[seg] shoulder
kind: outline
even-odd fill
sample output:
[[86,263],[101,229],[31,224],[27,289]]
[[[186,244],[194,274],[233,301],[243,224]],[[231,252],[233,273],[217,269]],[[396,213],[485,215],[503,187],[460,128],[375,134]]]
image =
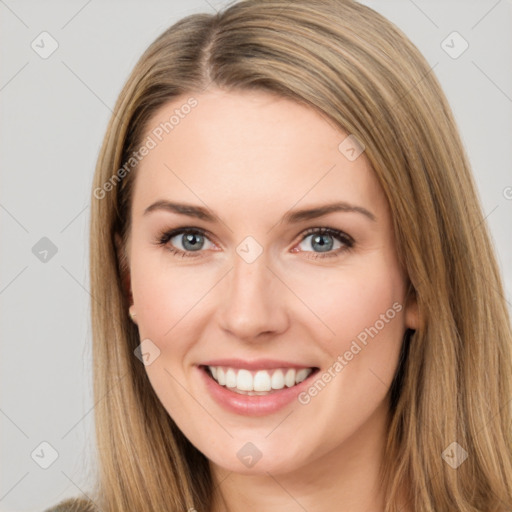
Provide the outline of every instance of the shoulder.
[[91,501],[86,499],[80,498],[69,498],[62,501],[44,510],[43,512],[98,512],[98,507]]

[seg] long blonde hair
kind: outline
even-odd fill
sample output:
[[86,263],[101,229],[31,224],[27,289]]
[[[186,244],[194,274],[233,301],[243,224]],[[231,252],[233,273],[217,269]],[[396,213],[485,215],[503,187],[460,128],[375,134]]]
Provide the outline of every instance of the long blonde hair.
[[[349,0],[243,0],[216,14],[195,14],[182,19],[159,36],[141,57],[120,94],[99,155],[93,186],[90,241],[95,413],[99,474],[92,497],[103,512],[123,511],[182,512],[194,507],[198,512],[210,510],[213,485],[206,458],[187,441],[158,400],[134,351],[140,342],[137,329],[128,317],[129,299],[122,279],[127,267],[123,252],[116,252],[114,233],[126,237],[130,227],[130,204],[136,168],[119,171],[140,146],[152,114],[176,96],[200,94],[210,85],[228,90],[256,89],[275,93],[313,107],[332,122],[364,143],[365,151],[391,207],[398,251],[416,297],[422,326],[404,341],[403,356],[390,392],[392,406],[382,479],[387,495],[385,512],[398,511],[397,498],[405,486],[411,510],[431,512],[488,512],[512,509],[511,381],[512,365],[510,321],[499,273],[466,156],[449,105],[428,63],[403,33],[374,10]],[[443,454],[456,441],[469,455],[456,470],[445,461]]]

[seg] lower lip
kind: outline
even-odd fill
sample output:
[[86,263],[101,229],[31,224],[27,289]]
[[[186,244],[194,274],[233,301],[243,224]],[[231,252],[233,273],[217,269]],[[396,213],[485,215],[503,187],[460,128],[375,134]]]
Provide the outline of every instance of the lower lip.
[[220,385],[209,375],[204,367],[197,367],[209,393],[216,402],[228,411],[247,416],[262,416],[274,413],[285,407],[298,398],[296,397],[309,386],[311,378],[316,374],[318,370],[313,371],[304,381],[292,387],[275,391],[267,395],[247,395],[234,392],[225,387]]

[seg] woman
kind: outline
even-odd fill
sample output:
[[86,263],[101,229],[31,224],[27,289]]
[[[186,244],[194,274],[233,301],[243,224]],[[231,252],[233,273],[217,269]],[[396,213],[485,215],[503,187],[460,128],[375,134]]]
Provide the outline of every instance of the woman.
[[512,506],[511,411],[511,329],[499,275],[466,157],[449,107],[434,74],[412,43],[393,25],[371,9],[349,0],[244,0],[217,15],[189,15],[162,34],[142,56],[121,93],[108,128],[94,178],[91,219],[91,279],[97,445],[100,474],[90,500],[69,500],[53,510],[154,511],[308,510],[459,511],[508,511]]

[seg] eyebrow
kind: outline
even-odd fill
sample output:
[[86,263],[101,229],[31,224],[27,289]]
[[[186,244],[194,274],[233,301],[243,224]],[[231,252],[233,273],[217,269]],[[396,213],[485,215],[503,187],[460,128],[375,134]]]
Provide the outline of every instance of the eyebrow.
[[[359,213],[365,216],[372,221],[376,222],[376,216],[368,210],[360,206],[352,205],[346,202],[336,202],[310,208],[291,211],[287,212],[283,217],[283,221],[291,224],[313,219],[335,212],[344,212]],[[154,211],[161,210],[167,211],[196,218],[210,222],[215,222],[218,218],[206,208],[183,203],[179,203],[163,200],[159,200],[147,207],[144,212],[144,216]]]

